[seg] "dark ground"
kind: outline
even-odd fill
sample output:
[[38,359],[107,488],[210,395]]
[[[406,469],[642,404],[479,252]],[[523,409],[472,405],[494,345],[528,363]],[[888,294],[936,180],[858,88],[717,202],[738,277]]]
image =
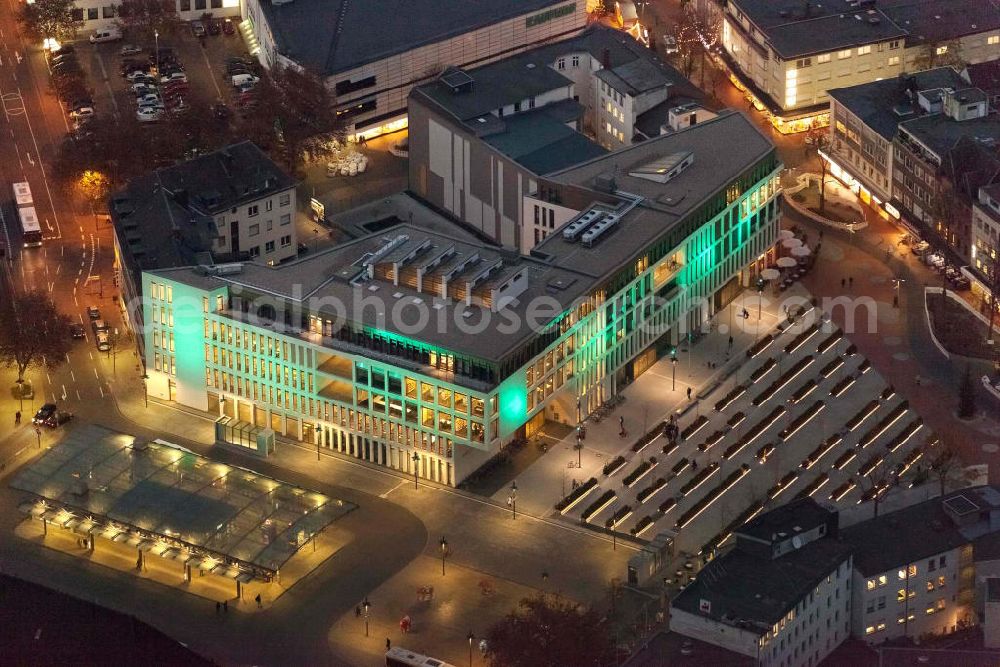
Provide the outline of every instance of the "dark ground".
[[0,574],[0,665],[177,665],[208,666],[213,664],[151,627],[130,617],[18,579]]

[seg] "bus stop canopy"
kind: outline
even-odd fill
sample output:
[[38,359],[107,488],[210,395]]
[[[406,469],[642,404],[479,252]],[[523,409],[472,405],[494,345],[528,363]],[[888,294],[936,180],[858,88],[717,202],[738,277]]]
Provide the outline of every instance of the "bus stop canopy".
[[150,541],[161,548],[145,547],[155,553],[182,560],[197,558],[199,566],[236,578],[254,577],[269,580],[300,547],[331,523],[354,509],[355,505],[238,467],[223,464],[161,440],[151,442],[89,424],[69,432],[61,442],[37,460],[21,469],[11,482],[11,487],[35,495],[31,502],[22,503],[21,511],[60,525],[88,525],[88,532],[119,541],[133,539],[138,546]]

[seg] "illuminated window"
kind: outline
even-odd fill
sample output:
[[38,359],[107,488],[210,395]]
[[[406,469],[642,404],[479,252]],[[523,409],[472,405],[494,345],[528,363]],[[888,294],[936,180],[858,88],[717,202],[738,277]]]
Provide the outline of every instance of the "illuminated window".
[[821,54],[817,56],[817,63],[826,63],[830,62],[831,58],[831,54],[827,53],[828,54]]
[[838,59],[845,59],[850,57],[852,53],[852,49],[846,49],[838,52]]
[[996,35],[992,35],[987,38],[987,44],[990,45],[995,45],[999,43],[1000,43],[1000,36]]
[[930,580],[926,582],[926,590],[929,592],[934,590],[935,586],[933,581]]
[[943,588],[946,584],[946,580],[944,576],[940,576],[939,575],[937,584],[938,588]]
[[866,46],[858,47],[857,52],[858,55],[865,55],[871,53],[871,47],[872,46],[868,45]]
[[887,584],[887,575],[882,575],[878,576],[879,586],[883,586]]
[[898,65],[901,59],[897,56],[893,56],[888,59],[888,65],[893,66]]
[[868,635],[874,634],[875,630],[875,626],[867,626],[865,630],[865,634]]

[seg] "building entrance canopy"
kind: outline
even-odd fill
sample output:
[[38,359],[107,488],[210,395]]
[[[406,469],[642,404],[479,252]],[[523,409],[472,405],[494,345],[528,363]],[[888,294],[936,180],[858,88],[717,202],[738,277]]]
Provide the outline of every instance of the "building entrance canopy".
[[270,579],[297,550],[327,525],[354,509],[355,505],[267,477],[244,468],[229,466],[160,440],[150,442],[89,424],[70,433],[61,443],[19,472],[10,484],[13,488],[31,493],[37,498],[23,504],[21,510],[59,525],[130,543],[168,558],[182,559],[194,567],[237,579]]

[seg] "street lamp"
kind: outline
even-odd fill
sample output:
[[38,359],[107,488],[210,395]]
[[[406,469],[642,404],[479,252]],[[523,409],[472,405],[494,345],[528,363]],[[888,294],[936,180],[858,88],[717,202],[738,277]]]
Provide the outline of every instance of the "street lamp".
[[512,510],[512,519],[516,520],[516,511],[517,489],[516,479],[515,481],[512,481],[510,493],[508,497],[508,504]]
[[445,576],[445,560],[447,555],[448,543],[446,539],[443,536],[440,541],[441,555],[442,572],[442,576]]
[[472,667],[473,659],[473,642],[475,638],[474,634],[470,630],[467,636],[469,649],[469,667]]
[[18,386],[18,394],[20,402],[20,412],[24,413],[23,412],[23,405],[24,379],[19,377],[16,381],[16,383]]
[[899,295],[901,283],[905,282],[905,278],[893,278],[892,281],[894,285],[894,289],[895,291],[893,304],[895,308],[899,308]]
[[758,293],[758,329],[761,317],[762,297],[762,293],[764,288],[765,282],[762,276],[758,276],[756,284]]
[[414,466],[413,465],[414,480],[415,490],[418,489],[418,466],[420,459],[419,455],[415,451],[412,458]]
[[676,348],[674,348],[671,353],[672,380],[672,391],[676,391],[676,365],[678,360],[676,354]]
[[369,613],[370,603],[366,595],[362,602],[364,616],[365,626],[365,636],[368,637],[369,635]]
[[154,36],[155,52],[157,79],[161,78],[160,77],[160,59],[158,45],[158,37],[159,35],[157,30],[154,30]]
[[144,391],[144,403],[146,408],[148,408],[148,381],[149,377],[147,373],[144,372],[142,376]]

